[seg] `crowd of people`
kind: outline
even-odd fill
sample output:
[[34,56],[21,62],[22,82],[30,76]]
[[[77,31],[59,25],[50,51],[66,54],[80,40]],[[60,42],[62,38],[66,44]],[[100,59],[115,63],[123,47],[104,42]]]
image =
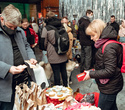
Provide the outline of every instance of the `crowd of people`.
[[[103,110],[118,110],[116,102],[117,94],[122,90],[123,86],[123,77],[120,70],[122,65],[122,48],[119,44],[113,43],[106,46],[104,53],[102,53],[102,48],[105,43],[110,40],[115,40],[121,42],[125,42],[125,20],[122,20],[120,27],[115,20],[115,16],[112,14],[110,22],[106,23],[100,19],[90,20],[93,18],[94,14],[92,10],[87,10],[86,15],[80,18],[77,25],[75,20],[71,23],[67,17],[59,18],[56,17],[54,12],[48,12],[45,20],[38,23],[37,25],[36,21],[29,22],[27,18],[22,19],[20,11],[11,4],[4,8],[1,14],[0,21],[0,47],[1,51],[0,58],[0,71],[1,69],[0,78],[0,110],[12,110],[14,102],[15,89],[16,85],[23,83],[27,83],[29,81],[35,81],[33,70],[29,76],[28,69],[23,65],[27,65],[24,60],[30,60],[31,64],[36,65],[37,61],[35,57],[35,51],[34,49],[37,44],[41,48],[45,47],[42,51],[43,55],[42,59],[45,63],[49,62],[52,68],[54,75],[54,85],[61,85],[60,78],[60,73],[61,73],[63,84],[63,86],[67,87],[67,77],[66,64],[69,60],[73,60],[73,55],[72,48],[76,40],[79,40],[81,47],[81,52],[80,71],[81,73],[85,71],[87,73],[83,81],[91,78],[95,79],[99,89],[100,93],[98,106]],[[69,38],[69,48],[67,52],[61,55],[56,52],[55,45],[56,42],[55,33],[64,28]],[[93,68],[94,68],[94,71],[88,71]],[[78,26],[78,29],[75,28]]]

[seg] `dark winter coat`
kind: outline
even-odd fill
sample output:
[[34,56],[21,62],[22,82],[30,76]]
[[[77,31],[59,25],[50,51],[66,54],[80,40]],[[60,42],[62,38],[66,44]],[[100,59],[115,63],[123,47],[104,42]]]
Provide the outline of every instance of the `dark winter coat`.
[[[122,48],[119,44],[113,43],[109,44],[105,47],[105,49],[103,55],[102,53],[102,49],[103,43],[102,46],[97,50],[96,54],[95,71],[90,72],[90,76],[91,78],[95,78],[96,81],[99,89],[100,91],[101,92],[105,94],[116,94],[120,91],[122,90],[123,86],[123,78],[122,74],[120,70],[122,63]],[[103,31],[101,37],[102,38],[116,39],[117,35],[117,34],[113,27],[111,26],[107,26]],[[110,79],[108,83],[106,84],[101,84],[99,80],[100,79]]]
[[117,31],[117,35],[119,31],[119,24],[116,22],[110,23],[109,21],[108,25],[110,25]]
[[81,19],[77,22],[79,22],[78,37],[80,41],[81,46],[89,46],[93,45],[94,42],[91,40],[90,36],[86,35],[86,32],[85,31],[88,26],[90,23],[90,21],[88,17],[87,16],[80,18]]

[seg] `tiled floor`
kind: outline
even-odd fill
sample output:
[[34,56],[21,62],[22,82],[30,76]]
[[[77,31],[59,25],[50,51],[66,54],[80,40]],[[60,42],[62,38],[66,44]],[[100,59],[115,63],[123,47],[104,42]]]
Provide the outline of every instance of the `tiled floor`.
[[[86,93],[95,92],[99,92],[96,84],[94,80],[93,79],[87,80],[89,81],[79,82],[77,80],[76,75],[80,73],[79,71],[79,67],[77,70],[76,68],[73,72],[72,77],[72,83],[73,81],[72,85],[69,86],[73,89],[74,93],[77,89],[78,87],[80,89],[80,93],[85,94]],[[118,110],[125,110],[125,97],[124,99],[125,93],[125,86],[122,91],[118,94],[117,101]],[[36,47],[36,52],[35,52],[37,60],[39,61],[37,62],[41,61],[42,56],[42,52],[39,52],[41,51],[37,48],[39,47]],[[124,79],[125,81],[125,74],[123,74]]]

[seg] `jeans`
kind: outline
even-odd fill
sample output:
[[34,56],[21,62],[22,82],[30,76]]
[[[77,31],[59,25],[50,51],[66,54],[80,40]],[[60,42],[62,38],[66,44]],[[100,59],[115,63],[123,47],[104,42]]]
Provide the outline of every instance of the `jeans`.
[[48,63],[47,54],[46,56],[47,53],[48,52],[43,50],[42,53],[42,61],[44,61],[44,63]]
[[100,93],[98,107],[102,108],[100,109],[103,110],[118,110],[117,106],[116,101],[117,94],[113,95],[109,95],[101,93]]
[[81,46],[81,57],[80,68],[80,72],[84,72],[82,71],[87,70],[91,69],[92,53],[92,46]]
[[125,37],[120,37],[119,40],[119,42],[125,43]]
[[60,80],[60,72],[62,77],[63,83],[63,84],[66,88],[67,86],[67,75],[66,66],[66,62],[62,62],[64,63],[55,64],[51,64],[52,69],[54,74],[54,85],[61,85]]

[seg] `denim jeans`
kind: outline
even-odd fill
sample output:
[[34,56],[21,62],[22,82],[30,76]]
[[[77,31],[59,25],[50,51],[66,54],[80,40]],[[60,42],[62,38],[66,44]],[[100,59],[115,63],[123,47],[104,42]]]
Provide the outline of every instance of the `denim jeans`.
[[125,37],[120,37],[119,40],[119,42],[125,43]]
[[81,57],[80,68],[80,72],[84,72],[82,71],[87,70],[91,69],[92,53],[92,46],[81,46]]
[[63,83],[63,84],[66,88],[67,86],[67,75],[66,66],[66,62],[62,62],[64,63],[55,64],[51,64],[52,69],[54,74],[54,85],[61,85],[60,80],[60,72],[62,77]]
[[100,93],[98,107],[102,108],[100,109],[103,110],[118,110],[117,106],[116,101],[117,94],[113,95],[109,95],[101,93]]
[[48,52],[43,50],[42,53],[42,61],[45,61],[43,62],[48,63],[48,60],[46,55],[47,53]]

